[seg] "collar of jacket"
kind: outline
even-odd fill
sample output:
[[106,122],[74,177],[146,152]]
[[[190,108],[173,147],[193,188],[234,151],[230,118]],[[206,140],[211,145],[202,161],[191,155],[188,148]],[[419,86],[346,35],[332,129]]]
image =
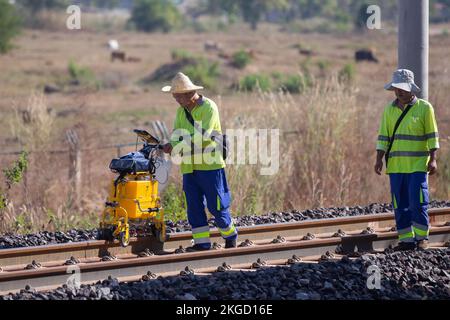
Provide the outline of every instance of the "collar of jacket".
[[[399,103],[398,99],[396,99],[392,102],[392,106],[397,107],[401,109]],[[418,99],[415,95],[414,97],[408,105],[414,106],[413,105],[418,101]]]
[[197,101],[197,104],[193,107],[191,111],[188,111],[190,110],[186,107],[182,107],[185,108],[188,112],[192,113],[193,110],[198,107],[202,106],[204,104],[205,100],[203,96],[204,95],[200,95],[200,97]]

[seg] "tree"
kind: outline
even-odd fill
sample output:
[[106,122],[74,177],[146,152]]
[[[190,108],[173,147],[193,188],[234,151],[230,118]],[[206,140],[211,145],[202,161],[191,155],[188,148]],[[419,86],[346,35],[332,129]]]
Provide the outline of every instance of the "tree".
[[222,14],[224,13],[228,15],[232,15],[237,14],[239,10],[238,1],[234,0],[206,0],[206,3],[202,6],[204,7],[204,11],[208,13],[209,14],[217,15]]
[[112,9],[118,6],[119,4],[119,0],[92,0],[92,2],[91,4],[96,7],[106,9]]
[[205,11],[211,14],[220,14],[225,13],[228,15],[241,15],[245,22],[248,22],[251,26],[253,30],[256,30],[258,24],[264,16],[272,10],[279,9],[285,9],[289,7],[289,0],[207,0],[205,6],[206,10]]
[[250,23],[252,29],[255,30],[262,17],[270,11],[276,9],[285,9],[289,7],[289,2],[285,0],[235,0],[238,2],[240,10],[242,14],[244,21]]
[[11,40],[19,33],[21,25],[21,20],[14,6],[10,4],[8,0],[0,0],[0,53],[5,53],[11,49]]
[[136,28],[139,30],[147,32],[152,32],[157,30],[161,30],[164,32],[168,32],[176,27],[180,24],[182,17],[176,6],[172,2],[164,0],[137,0],[134,5],[131,16],[130,21],[135,24]]
[[48,9],[60,9],[68,6],[68,1],[66,0],[17,0],[16,2],[24,8],[29,10],[33,13],[36,13],[43,10]]

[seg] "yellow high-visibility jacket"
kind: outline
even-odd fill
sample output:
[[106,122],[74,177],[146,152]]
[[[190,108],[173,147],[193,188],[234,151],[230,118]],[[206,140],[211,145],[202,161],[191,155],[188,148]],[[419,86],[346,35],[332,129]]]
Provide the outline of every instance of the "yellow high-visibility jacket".
[[[191,173],[195,170],[213,170],[220,169],[225,167],[225,162],[220,152],[216,152],[216,143],[209,137],[202,136],[199,130],[195,129],[186,117],[184,107],[180,106],[177,111],[170,142],[174,149],[173,153],[182,148],[182,155],[181,170],[182,174]],[[206,131],[208,135],[212,134],[222,134],[218,108],[216,104],[212,100],[202,96],[200,104],[195,106],[191,112],[194,121]],[[187,142],[186,135],[189,135],[192,143]],[[186,134],[180,134],[183,130]],[[179,136],[184,136],[184,140]]]
[[[427,168],[430,150],[439,148],[439,142],[437,125],[432,105],[428,102],[422,99],[416,99],[411,108],[398,127],[390,153],[386,173],[402,173],[427,172]],[[385,107],[382,117],[377,144],[377,150],[387,151],[390,139],[391,139],[395,124],[402,113],[395,101]]]

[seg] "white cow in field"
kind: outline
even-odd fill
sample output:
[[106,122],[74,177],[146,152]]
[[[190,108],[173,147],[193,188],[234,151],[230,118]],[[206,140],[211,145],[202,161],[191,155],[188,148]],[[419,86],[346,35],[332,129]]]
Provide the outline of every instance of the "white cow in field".
[[[109,40],[108,42],[108,46],[111,52],[111,61],[113,62],[117,59],[123,61],[121,62],[126,62],[126,53],[123,51],[118,50],[120,49],[119,42],[116,40]],[[131,61],[134,62],[138,62],[136,61]]]
[[116,40],[109,40],[108,42],[108,46],[111,51],[118,51],[120,47],[118,41]]

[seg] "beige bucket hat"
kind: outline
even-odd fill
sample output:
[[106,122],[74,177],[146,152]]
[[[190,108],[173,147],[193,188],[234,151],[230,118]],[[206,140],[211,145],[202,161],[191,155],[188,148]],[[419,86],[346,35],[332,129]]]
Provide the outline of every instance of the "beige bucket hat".
[[386,84],[384,88],[387,90],[391,91],[395,88],[401,89],[405,91],[414,93],[418,93],[422,90],[414,83],[414,74],[411,70],[405,69],[397,69],[393,74],[392,80],[390,83]]
[[172,81],[171,86],[166,86],[162,88],[163,93],[164,92],[173,93],[184,93],[204,89],[204,87],[195,85],[192,82],[189,78],[189,77],[184,74],[180,72],[175,75]]

